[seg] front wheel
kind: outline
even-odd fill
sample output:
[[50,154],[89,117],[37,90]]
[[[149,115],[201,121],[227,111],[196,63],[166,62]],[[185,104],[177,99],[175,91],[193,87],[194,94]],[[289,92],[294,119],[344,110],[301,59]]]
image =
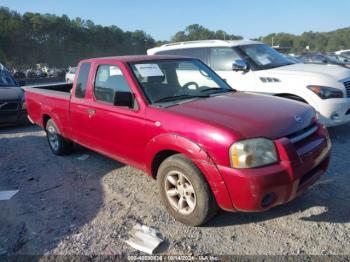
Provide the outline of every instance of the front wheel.
[[63,137],[59,134],[59,131],[56,125],[52,119],[51,119],[47,121],[46,128],[46,134],[48,141],[49,146],[52,152],[57,155],[63,155],[67,153],[71,150],[72,146],[72,143]]
[[180,154],[176,154],[163,161],[159,168],[157,176],[161,199],[167,210],[174,218],[187,225],[196,226],[202,225],[215,215],[218,209],[217,203],[209,186],[197,166],[189,159],[185,156]]

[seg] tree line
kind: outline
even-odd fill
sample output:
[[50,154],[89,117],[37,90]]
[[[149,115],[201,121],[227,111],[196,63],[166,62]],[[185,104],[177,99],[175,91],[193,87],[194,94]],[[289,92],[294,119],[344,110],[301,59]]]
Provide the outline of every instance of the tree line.
[[270,45],[279,46],[283,48],[289,48],[291,52],[300,53],[309,51],[330,52],[345,49],[350,49],[350,27],[346,27],[348,28],[344,28],[329,32],[313,32],[311,31],[302,33],[301,35],[295,35],[286,33],[270,34],[256,39]]
[[[145,54],[147,49],[156,46],[166,43],[166,41],[157,41],[148,34],[142,30],[130,31],[124,31],[116,26],[103,26],[94,24],[91,20],[84,20],[80,18],[71,19],[65,15],[59,16],[50,14],[26,13],[22,15],[5,7],[0,7],[0,61],[10,67],[32,67],[38,63],[45,63],[51,66],[64,67],[71,65],[76,65],[78,61],[84,58],[132,54]],[[304,52],[307,46],[309,51],[333,51],[341,49],[350,49],[350,27],[329,32],[306,32],[300,35],[296,35],[284,33],[271,34],[256,39],[266,43],[288,48],[293,52]],[[230,40],[243,39],[238,35],[230,34],[221,30],[213,31],[197,24],[186,27],[184,31],[179,31],[169,40],[173,42],[212,39],[223,39]]]
[[107,26],[96,25],[91,21],[78,18],[74,19],[69,19],[66,15],[58,16],[49,14],[27,13],[22,15],[3,6],[0,10],[0,61],[9,67],[14,66],[22,66],[20,67],[32,66],[38,63],[46,63],[52,66],[63,67],[71,65],[76,65],[78,61],[84,58],[143,53],[147,49],[157,44],[153,38],[143,31],[139,30],[132,32],[128,31],[124,31],[116,26]]

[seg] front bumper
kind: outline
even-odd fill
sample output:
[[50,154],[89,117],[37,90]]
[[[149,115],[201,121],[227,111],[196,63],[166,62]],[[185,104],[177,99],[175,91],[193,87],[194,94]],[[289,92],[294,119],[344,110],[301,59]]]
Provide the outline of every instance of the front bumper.
[[317,108],[318,110],[319,121],[324,124],[328,127],[336,126],[348,123],[350,122],[350,98],[344,98],[342,99],[332,99],[322,100],[319,104]]
[[327,169],[329,163],[331,146],[327,131],[321,126],[311,141],[305,141],[296,148],[286,137],[275,141],[280,157],[280,163],[260,168],[248,169],[234,169],[227,167],[219,166],[218,168],[223,178],[229,193],[233,207],[231,211],[237,211],[254,212],[267,210],[274,206],[286,203],[297,197],[316,181]]

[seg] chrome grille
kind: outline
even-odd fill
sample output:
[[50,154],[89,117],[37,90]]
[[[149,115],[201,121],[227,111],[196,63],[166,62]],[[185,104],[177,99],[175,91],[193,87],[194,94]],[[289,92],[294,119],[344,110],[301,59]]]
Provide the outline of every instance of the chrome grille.
[[315,124],[313,124],[309,126],[308,127],[301,130],[286,137],[293,143],[297,143],[305,139],[313,134],[318,130],[318,126]]
[[16,100],[15,102],[13,101],[0,101],[0,111],[16,111],[18,109],[19,105],[19,104]]
[[344,87],[345,85],[347,97],[350,97],[350,81],[346,81],[345,83],[344,81]]

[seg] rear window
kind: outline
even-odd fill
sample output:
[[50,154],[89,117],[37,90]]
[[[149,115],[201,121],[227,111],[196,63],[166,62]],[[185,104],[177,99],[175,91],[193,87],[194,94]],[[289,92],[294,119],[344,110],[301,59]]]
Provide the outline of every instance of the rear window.
[[77,81],[75,95],[78,98],[84,98],[85,96],[88,78],[89,76],[90,67],[91,67],[90,63],[84,63],[80,65],[79,75]]

